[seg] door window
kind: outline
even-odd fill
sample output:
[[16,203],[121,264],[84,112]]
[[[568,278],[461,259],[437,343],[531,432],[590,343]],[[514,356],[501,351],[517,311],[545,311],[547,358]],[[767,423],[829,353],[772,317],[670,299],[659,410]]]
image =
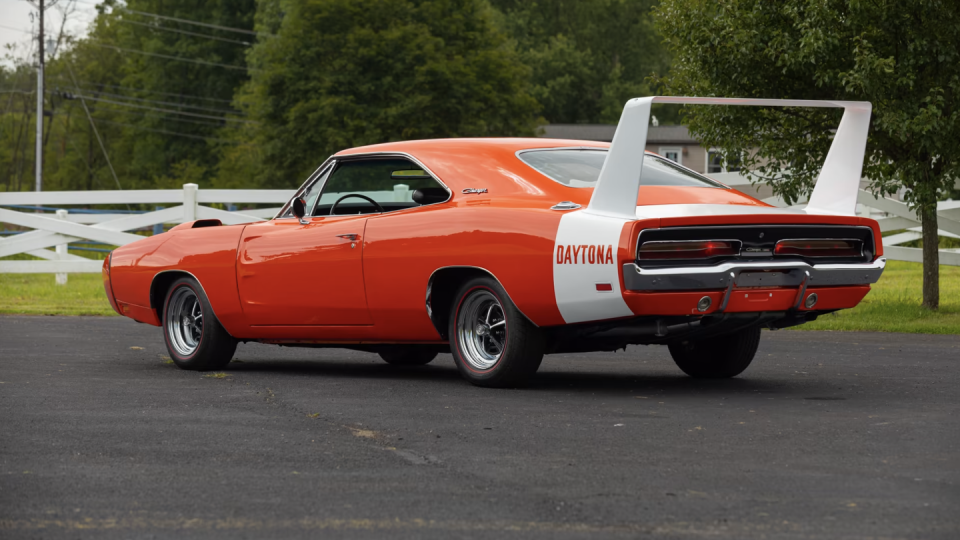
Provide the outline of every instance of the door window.
[[313,216],[338,215],[365,214],[395,211],[443,201],[449,199],[449,192],[417,164],[403,158],[381,158],[339,162],[323,186],[321,194],[312,212]]

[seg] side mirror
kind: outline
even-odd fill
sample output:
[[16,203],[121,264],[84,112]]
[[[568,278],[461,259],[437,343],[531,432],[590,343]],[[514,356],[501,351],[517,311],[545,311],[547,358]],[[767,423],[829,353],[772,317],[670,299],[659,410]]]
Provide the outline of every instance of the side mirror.
[[298,218],[300,223],[305,225],[309,223],[308,221],[304,219],[305,213],[305,201],[301,198],[298,197],[293,200],[292,207],[294,215]]

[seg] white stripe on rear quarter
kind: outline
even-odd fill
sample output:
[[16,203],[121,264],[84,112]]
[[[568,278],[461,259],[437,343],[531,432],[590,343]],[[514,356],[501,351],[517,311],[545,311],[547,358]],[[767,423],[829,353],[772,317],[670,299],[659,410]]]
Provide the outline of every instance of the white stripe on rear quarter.
[[[590,214],[580,211],[564,214],[560,221],[553,251],[553,273],[555,296],[559,310],[566,323],[573,323],[629,316],[634,315],[623,300],[619,282],[619,266],[617,262],[617,249],[622,229],[627,220]],[[612,286],[612,291],[598,292],[596,284],[607,283]],[[603,246],[603,259],[600,263],[597,258],[598,246]],[[594,259],[591,263],[591,250]]]

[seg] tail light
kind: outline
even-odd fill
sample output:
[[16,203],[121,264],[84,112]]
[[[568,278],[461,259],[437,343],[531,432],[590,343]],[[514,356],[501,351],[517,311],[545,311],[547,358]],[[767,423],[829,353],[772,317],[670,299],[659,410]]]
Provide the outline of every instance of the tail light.
[[793,239],[778,241],[774,251],[775,255],[793,255],[807,257],[862,257],[862,241],[851,239]]
[[739,254],[741,242],[736,240],[718,240],[698,241],[654,241],[644,242],[638,250],[638,259],[654,260],[673,259],[703,259],[722,256],[735,256]]

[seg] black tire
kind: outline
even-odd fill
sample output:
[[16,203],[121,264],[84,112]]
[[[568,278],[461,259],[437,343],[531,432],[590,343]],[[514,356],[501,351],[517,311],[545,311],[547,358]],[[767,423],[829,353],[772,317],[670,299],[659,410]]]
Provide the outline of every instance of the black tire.
[[672,357],[679,368],[688,375],[697,378],[729,378],[739,375],[750,365],[757,351],[761,335],[761,326],[754,326],[724,335],[697,341],[672,343],[668,346]]
[[[181,369],[203,371],[223,369],[231,360],[237,347],[237,342],[219,323],[203,290],[192,276],[177,279],[166,292],[162,315],[162,329],[166,346],[173,362]],[[201,321],[198,329],[194,315],[199,311]],[[194,297],[197,303],[192,303]]]
[[[519,311],[496,280],[486,277],[471,279],[460,287],[451,306],[448,331],[453,357],[462,376],[474,385],[486,387],[516,387],[526,385],[532,379],[539,367],[544,353],[544,338],[542,332]],[[481,325],[487,328],[481,332]],[[497,344],[500,352],[496,354]]]
[[427,347],[412,345],[396,345],[377,352],[386,363],[397,366],[421,366],[429,363],[436,358],[438,352]]

